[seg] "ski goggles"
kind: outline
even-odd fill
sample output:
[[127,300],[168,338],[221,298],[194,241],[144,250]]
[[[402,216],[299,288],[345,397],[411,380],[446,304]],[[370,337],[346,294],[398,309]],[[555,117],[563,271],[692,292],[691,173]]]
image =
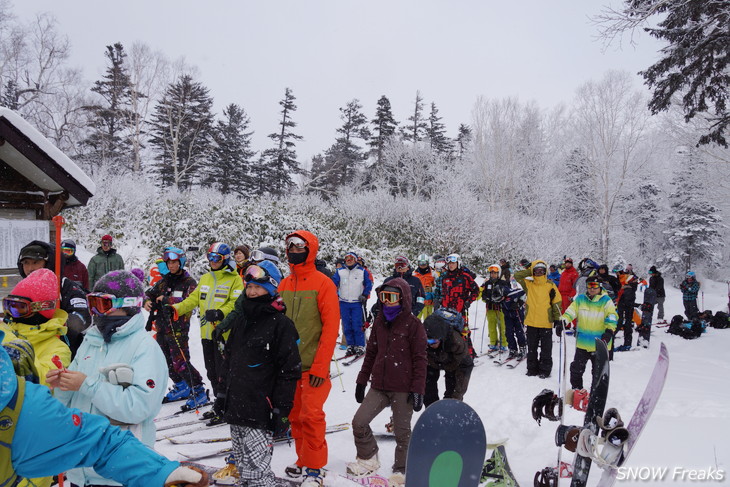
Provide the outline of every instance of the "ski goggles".
[[601,284],[598,282],[589,282],[585,284],[588,289],[594,289],[601,288]]
[[252,265],[247,268],[243,278],[245,282],[252,282],[262,284],[268,283],[273,285],[274,287],[278,287],[278,282],[274,279],[262,268],[256,265]]
[[70,256],[74,255],[75,249],[67,247],[62,247],[61,250],[64,255]]
[[143,304],[143,297],[117,297],[112,294],[102,293],[91,293],[87,295],[88,307],[91,313],[98,316],[107,315],[111,310],[128,307],[141,307]]
[[458,263],[460,258],[461,257],[457,254],[451,254],[445,258],[445,262],[450,263]]
[[434,345],[440,342],[439,341],[439,340],[434,338],[428,338],[427,340],[427,344],[430,345]]
[[[168,250],[163,253],[163,261],[166,262],[173,260],[181,260],[183,256],[180,252]],[[221,254],[216,254],[219,255]]]
[[399,302],[401,297],[400,293],[392,291],[381,291],[377,294],[381,302],[391,304],[395,304]]
[[546,273],[546,268],[544,267],[535,267],[533,270],[533,275],[545,275]]
[[278,264],[280,261],[278,257],[274,255],[266,253],[260,250],[255,250],[251,252],[250,261],[256,262],[260,262],[265,260],[269,260]]
[[216,263],[220,262],[224,260],[224,255],[216,252],[210,252],[207,254],[207,258],[209,262]]
[[4,312],[14,318],[25,318],[33,315],[34,313],[42,311],[53,310],[56,308],[56,300],[37,301],[35,302],[25,297],[11,295],[4,298],[2,302]]
[[299,249],[305,249],[308,245],[306,241],[301,238],[297,236],[292,236],[286,239],[286,248],[289,249],[293,246]]

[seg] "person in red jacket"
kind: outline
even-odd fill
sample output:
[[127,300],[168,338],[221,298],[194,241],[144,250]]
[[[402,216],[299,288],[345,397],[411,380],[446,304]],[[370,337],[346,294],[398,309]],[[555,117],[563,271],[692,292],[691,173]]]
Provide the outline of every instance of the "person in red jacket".
[[76,255],[76,247],[75,240],[63,240],[61,244],[61,249],[64,256],[64,266],[62,266],[62,277],[66,277],[71,280],[76,282],[82,286],[85,290],[89,290],[89,280],[87,268],[78,258]]
[[302,378],[298,381],[293,406],[289,418],[297,455],[296,463],[287,467],[284,472],[291,478],[303,478],[302,487],[322,486],[324,477],[322,469],[328,462],[328,450],[325,438],[326,423],[323,407],[331,389],[329,366],[333,355],[339,330],[340,320],[339,300],[334,282],[324,274],[317,270],[315,264],[319,244],[317,238],[310,232],[299,230],[286,237],[286,252],[291,274],[282,280],[278,290],[286,306],[286,316],[293,321],[300,337],[299,348],[302,364]]
[[576,290],[574,286],[579,276],[578,272],[573,265],[573,260],[570,258],[565,258],[564,263],[564,269],[560,277],[558,289],[562,298],[561,309],[564,314],[566,310],[570,305],[576,293]]
[[[357,453],[356,461],[348,464],[347,469],[351,475],[364,476],[375,472],[380,466],[377,454],[378,447],[369,423],[385,408],[391,406],[396,444],[395,457],[389,486],[405,484],[406,462],[407,452],[411,434],[411,420],[413,412],[422,409],[425,390],[427,362],[426,346],[427,340],[425,329],[421,323],[411,312],[412,302],[410,285],[402,278],[394,278],[375,290],[382,309],[376,318],[368,343],[363,364],[356,381],[356,401],[361,404],[352,420],[353,432]],[[371,387],[366,396],[365,391],[368,381],[371,381]]]

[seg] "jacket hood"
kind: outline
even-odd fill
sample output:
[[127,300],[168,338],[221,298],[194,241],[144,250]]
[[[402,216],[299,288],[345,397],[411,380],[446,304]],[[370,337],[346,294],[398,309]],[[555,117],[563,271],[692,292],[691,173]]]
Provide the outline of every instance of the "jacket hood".
[[437,315],[431,314],[424,320],[423,324],[428,338],[432,338],[440,340],[441,342],[445,342],[450,334],[452,327],[449,323],[444,320],[439,318]]
[[[379,285],[376,289],[376,295],[386,286],[399,288],[401,295],[401,304],[402,308],[399,315],[404,313],[411,314],[412,308],[412,298],[410,286],[404,279],[398,277],[388,280],[387,283]],[[382,312],[377,315],[380,316]]]
[[[48,256],[49,256],[46,262],[45,268],[55,272],[55,245],[42,241],[34,240],[29,243],[22,248],[24,248],[32,245],[36,246],[40,246],[46,249]],[[26,278],[27,276],[23,270],[23,267],[21,263],[19,257],[17,264],[18,269],[20,274],[22,278]],[[66,259],[62,258],[61,257],[61,266],[62,270]]]
[[316,269],[315,262],[317,260],[317,256],[319,245],[317,237],[311,232],[304,230],[298,230],[287,235],[286,239],[293,236],[296,236],[301,238],[307,242],[309,251],[306,261],[302,264],[289,264],[291,271],[295,273],[295,268],[301,268],[305,267],[312,270]]
[[[143,313],[137,313],[130,318],[126,323],[118,328],[111,336],[111,341],[113,342],[121,340],[140,329],[143,329],[146,324],[146,320],[143,315]],[[95,343],[100,344],[104,341],[101,333],[97,327],[94,325],[87,329],[84,340],[91,340],[90,343]]]
[[68,329],[65,323],[68,319],[68,313],[60,309],[56,309],[52,318],[38,325],[32,325],[16,322],[12,322],[12,329],[30,341],[35,342],[32,337],[38,337],[42,340],[61,335],[66,335]]

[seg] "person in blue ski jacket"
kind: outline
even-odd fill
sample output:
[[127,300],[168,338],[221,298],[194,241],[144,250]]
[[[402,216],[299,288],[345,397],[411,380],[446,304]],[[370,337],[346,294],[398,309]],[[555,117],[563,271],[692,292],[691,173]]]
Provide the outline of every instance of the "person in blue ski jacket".
[[352,251],[345,255],[345,266],[336,270],[332,278],[338,290],[339,304],[343,331],[348,347],[347,355],[361,355],[365,353],[365,337],[363,327],[363,318],[364,308],[372,288],[372,282],[367,271],[357,263],[358,255]]
[[[11,360],[4,348],[0,348],[0,417],[11,419],[0,433],[0,485],[15,485],[14,477],[30,478],[47,477],[76,467],[93,467],[106,478],[111,478],[128,487],[160,487],[174,484],[184,487],[200,487],[208,485],[207,474],[196,469],[181,466],[178,462],[168,460],[140,442],[130,433],[111,425],[106,418],[65,407],[51,395],[47,386],[27,382],[22,378],[17,377]],[[6,334],[0,328],[0,341]]]
[[[166,360],[158,344],[145,330],[146,321],[141,311],[144,295],[143,284],[129,271],[111,271],[99,279],[94,287],[94,292],[88,296],[89,307],[93,315],[93,326],[88,329],[78,353],[66,371],[52,370],[47,375],[49,385],[56,389],[55,395],[62,404],[86,412],[106,417],[113,424],[129,430],[147,446],[154,449],[156,429],[153,420],[160,411],[168,377]],[[69,481],[79,486],[118,485],[90,468],[72,469],[67,474]]]

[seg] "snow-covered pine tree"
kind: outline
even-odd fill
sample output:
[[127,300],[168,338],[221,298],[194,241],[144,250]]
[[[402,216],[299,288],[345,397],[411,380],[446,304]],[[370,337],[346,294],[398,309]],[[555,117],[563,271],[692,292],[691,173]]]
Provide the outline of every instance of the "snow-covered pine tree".
[[456,157],[459,159],[463,159],[464,155],[468,150],[471,144],[473,135],[472,130],[470,126],[466,124],[460,124],[458,129],[458,133],[455,141],[455,145]]
[[676,151],[680,163],[673,182],[674,190],[670,195],[670,212],[664,223],[666,240],[665,244],[664,267],[673,273],[682,274],[688,270],[700,267],[712,268],[720,264],[722,255],[721,248],[725,245],[721,237],[722,220],[717,207],[709,203],[702,182],[701,172],[705,170],[704,164],[695,148],[685,146]]
[[155,107],[151,123],[152,131],[150,143],[156,150],[156,159],[158,163],[154,170],[158,177],[158,183],[162,186],[172,186],[179,189],[187,189],[197,181],[225,177],[223,171],[213,165],[209,165],[212,148],[213,117],[212,110],[213,100],[207,88],[199,82],[193,80],[192,76],[184,74],[176,81],[169,85],[164,95]]
[[275,146],[264,151],[256,167],[256,171],[259,176],[260,190],[279,196],[288,193],[294,185],[292,175],[300,173],[301,169],[297,160],[296,147],[296,141],[304,138],[292,131],[298,124],[292,120],[292,114],[296,111],[297,107],[294,102],[296,99],[291,89],[287,87],[283,98],[279,103],[282,108],[281,112],[281,118],[279,122],[280,130],[267,136],[273,141]]
[[431,150],[440,155],[449,155],[453,149],[453,144],[450,138],[446,136],[446,126],[441,122],[442,118],[438,114],[439,112],[436,104],[432,102],[426,132],[426,136],[430,144]]
[[632,229],[632,233],[638,237],[638,246],[641,257],[652,259],[654,256],[654,252],[655,246],[651,245],[659,240],[659,227],[658,222],[659,210],[659,203],[661,191],[658,185],[654,182],[650,180],[645,180],[640,183],[638,188],[635,192],[628,195],[623,204],[625,208],[624,212],[626,223],[626,227]]
[[243,195],[248,193],[255,188],[255,182],[252,178],[251,167],[255,153],[251,147],[251,137],[254,131],[248,131],[250,124],[250,120],[244,109],[236,104],[232,103],[222,110],[224,119],[217,122],[214,132],[214,139],[216,143],[214,150],[214,158],[215,164],[222,172],[222,177],[214,176],[211,182],[218,187],[223,194],[233,193]]
[[415,143],[424,140],[428,127],[428,123],[425,117],[423,105],[423,99],[421,96],[420,91],[417,91],[412,114],[408,119],[409,123],[401,127],[401,135],[403,140]]
[[128,149],[130,145],[129,122],[131,117],[130,104],[130,98],[134,89],[131,83],[125,60],[127,56],[121,43],[106,46],[105,55],[108,61],[108,65],[104,74],[100,80],[95,81],[91,91],[98,95],[97,102],[86,108],[90,113],[90,132],[88,136],[82,143],[85,150],[80,159],[92,165],[104,165],[116,172],[124,172],[133,169],[133,160],[132,155]]
[[384,94],[378,99],[375,117],[370,121],[373,127],[372,134],[369,143],[371,150],[371,154],[375,159],[375,167],[382,167],[384,149],[390,137],[394,135],[398,125],[393,116],[390,101]]

